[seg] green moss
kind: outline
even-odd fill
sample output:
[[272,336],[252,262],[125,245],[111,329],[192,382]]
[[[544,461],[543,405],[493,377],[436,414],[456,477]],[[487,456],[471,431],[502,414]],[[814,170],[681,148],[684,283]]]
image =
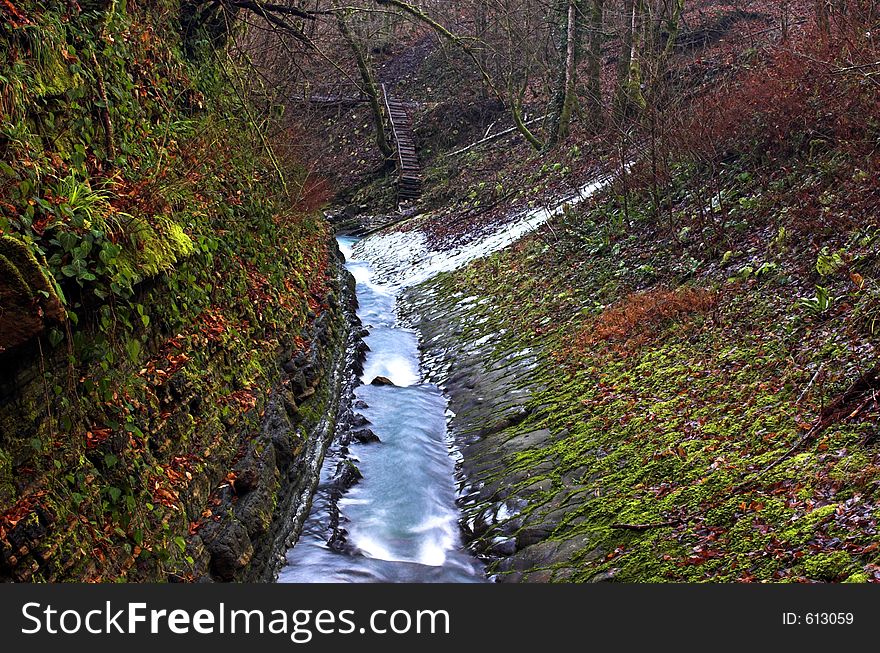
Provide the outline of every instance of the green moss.
[[57,316],[61,308],[61,302],[43,267],[29,247],[20,240],[7,235],[0,235],[0,257],[7,261],[5,278],[12,279],[21,291],[33,297],[46,308],[51,308],[50,313]]
[[831,517],[835,512],[838,504],[832,504],[818,508],[794,521],[780,532],[779,538],[784,541],[793,545],[803,545],[813,537],[818,526]]
[[[48,489],[40,501],[56,519],[13,572],[32,579],[162,579],[167,571],[187,569],[178,540],[203,510],[208,497],[258,431],[269,392],[281,384],[280,358],[308,335],[309,303],[328,293],[328,231],[322,219],[293,212],[259,134],[245,120],[241,97],[225,81],[239,72],[227,67],[225,57],[206,56],[196,64],[184,58],[174,1],[70,13],[64,6],[23,0],[18,6],[34,23],[0,37],[0,75],[5,81],[0,133],[8,154],[1,175],[5,191],[0,223],[0,275],[35,316],[34,297],[47,310],[64,291],[70,320],[40,341],[43,357],[22,363],[14,398],[0,409],[4,459],[0,468],[0,511],[16,498],[5,481],[8,475],[28,474],[27,486]],[[284,169],[292,188],[307,174],[291,163]],[[104,109],[112,120],[114,134],[105,134]],[[99,97],[99,78],[105,83],[109,107]]]
[[12,462],[11,458],[7,452],[0,448],[0,510],[7,506],[11,505],[15,502],[17,495],[13,480]]
[[19,268],[0,253],[0,273],[2,273],[3,283],[8,286],[9,290],[14,294],[23,298],[25,303],[29,299],[34,297]]
[[[552,481],[521,510],[525,523],[540,522],[548,506],[565,506],[549,539],[563,540],[585,533],[590,546],[563,563],[565,579],[587,580],[614,567],[617,579],[628,581],[787,581],[840,571],[835,581],[860,561],[839,556],[806,565],[812,548],[844,537],[853,548],[877,541],[870,531],[846,527],[847,513],[874,490],[868,479],[879,458],[870,444],[873,416],[835,423],[792,453],[789,449],[815,421],[821,406],[848,386],[861,365],[844,318],[807,326],[792,314],[790,285],[798,257],[774,256],[781,274],[727,289],[715,311],[666,321],[635,344],[585,339],[608,305],[627,300],[635,289],[676,287],[683,275],[704,289],[724,283],[724,273],[715,269],[693,276],[700,264],[652,224],[631,222],[632,234],[616,232],[601,242],[599,225],[617,210],[609,197],[578,213],[560,215],[550,234],[534,237],[431,283],[439,302],[454,306],[460,296],[481,298],[466,309],[459,338],[466,343],[500,332],[495,351],[485,356],[487,365],[499,365],[524,347],[537,348],[538,365],[524,377],[533,413],[526,422],[491,439],[543,428],[564,436],[547,445],[505,457],[483,481],[514,486],[514,497],[538,478]],[[614,524],[659,524],[677,518],[682,522],[641,531],[612,528]],[[800,396],[820,364],[829,381]],[[629,205],[633,215],[651,215],[635,196]],[[740,187],[730,197],[751,193]],[[645,264],[653,271],[646,281]]]
[[71,70],[64,58],[65,55],[70,56],[67,40],[63,25],[50,19],[44,21],[39,28],[30,30],[33,34],[30,40],[32,55],[30,62],[33,72],[33,83],[32,92],[38,97],[46,97],[59,96],[72,89],[82,86],[83,80],[79,74]]
[[804,561],[804,568],[808,577],[816,580],[831,581],[839,580],[852,573],[853,561],[848,553],[841,551],[826,553],[821,553],[806,557]]

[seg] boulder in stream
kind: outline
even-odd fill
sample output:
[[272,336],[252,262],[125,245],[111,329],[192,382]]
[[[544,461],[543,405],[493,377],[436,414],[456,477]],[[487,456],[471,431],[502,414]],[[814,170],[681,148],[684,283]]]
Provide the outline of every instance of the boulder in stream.
[[352,432],[352,438],[361,444],[365,444],[381,442],[380,438],[369,428],[362,428]]

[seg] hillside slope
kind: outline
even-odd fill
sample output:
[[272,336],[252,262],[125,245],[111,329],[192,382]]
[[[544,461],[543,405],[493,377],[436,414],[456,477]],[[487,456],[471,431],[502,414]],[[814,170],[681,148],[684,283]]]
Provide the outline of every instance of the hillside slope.
[[[422,331],[423,356],[450,396],[451,428],[463,457],[461,476],[465,521],[474,547],[491,561],[490,571],[501,581],[760,582],[875,581],[880,577],[876,427],[880,413],[877,356],[878,272],[878,98],[874,83],[861,72],[877,68],[869,37],[843,29],[827,38],[807,29],[797,42],[734,53],[722,83],[706,83],[660,125],[661,145],[651,148],[650,115],[633,128],[632,168],[605,161],[618,175],[610,190],[558,216],[518,245],[412,291],[408,312]],[[514,224],[522,207],[549,203],[547,188],[576,187],[590,178],[588,144],[575,134],[562,150],[512,162],[507,144],[489,144],[466,155],[469,166],[451,162],[462,184],[446,185],[442,168],[436,170],[437,192],[453,192],[457,202],[400,229],[420,229],[442,247],[494,222]],[[688,72],[678,60],[675,76]]]

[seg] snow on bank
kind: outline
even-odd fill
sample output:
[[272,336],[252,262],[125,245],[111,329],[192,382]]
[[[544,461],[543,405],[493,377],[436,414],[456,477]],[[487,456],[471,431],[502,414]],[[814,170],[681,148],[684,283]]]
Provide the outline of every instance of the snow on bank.
[[593,180],[570,195],[558,201],[554,207],[529,210],[490,234],[474,241],[445,251],[432,250],[424,234],[418,231],[377,233],[354,244],[352,255],[356,260],[369,261],[378,279],[385,285],[398,289],[421,283],[441,273],[456,270],[472,261],[489,255],[511,245],[552,218],[562,213],[565,207],[576,205],[592,196],[611,182],[610,178],[605,177]]

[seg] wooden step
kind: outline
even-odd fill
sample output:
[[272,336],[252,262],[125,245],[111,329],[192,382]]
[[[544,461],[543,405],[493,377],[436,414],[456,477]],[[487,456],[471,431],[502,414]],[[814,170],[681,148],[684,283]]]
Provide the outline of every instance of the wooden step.
[[396,147],[398,158],[398,172],[397,191],[399,200],[414,200],[421,196],[423,184],[416,143],[413,134],[412,122],[406,104],[388,96],[388,89],[382,85],[386,107],[391,124],[393,139]]

